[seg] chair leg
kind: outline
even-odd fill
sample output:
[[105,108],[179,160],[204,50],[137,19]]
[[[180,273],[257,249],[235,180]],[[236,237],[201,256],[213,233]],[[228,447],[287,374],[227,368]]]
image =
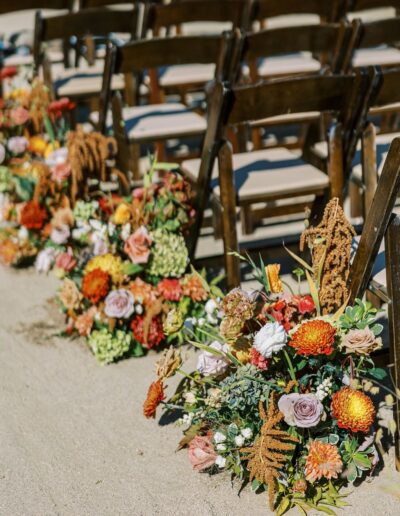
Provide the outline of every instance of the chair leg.
[[[390,343],[390,363],[394,364],[393,375],[394,386],[397,390],[400,389],[400,320],[399,316],[400,306],[400,291],[399,287],[400,281],[400,217],[393,217],[388,228],[385,239],[385,248],[387,279],[387,285],[388,295],[391,301],[388,308]],[[396,398],[395,411],[394,415],[396,424],[395,447],[396,457],[396,469],[400,472],[400,400]]]
[[254,231],[254,218],[251,205],[245,205],[240,208],[240,215],[242,231],[243,234],[246,235],[252,234]]
[[349,183],[349,195],[350,199],[351,217],[355,218],[362,217],[364,212],[363,207],[363,196],[358,185],[351,181]]
[[371,123],[369,123],[363,133],[362,138],[362,166],[363,182],[365,186],[364,203],[364,220],[373,201],[378,182],[376,152],[376,145],[375,141],[376,137],[376,127]]
[[343,147],[342,143],[343,137],[343,132],[341,124],[333,126],[329,134],[329,158],[328,171],[331,187],[331,198],[337,197],[341,205],[343,205],[344,174],[343,169]]
[[223,238],[222,223],[223,218],[222,215],[222,210],[221,205],[218,199],[211,197],[210,203],[212,210],[212,223],[214,235],[213,235],[215,240],[219,240],[219,239]]
[[223,212],[222,217],[223,227],[224,253],[228,290],[240,286],[240,259],[230,253],[234,252],[239,253],[239,248],[236,227],[236,209],[233,168],[232,159],[232,149],[230,143],[226,142],[222,145],[218,156],[219,164],[219,178],[221,201]]
[[132,176],[134,181],[140,181],[141,177],[140,170],[140,144],[132,143],[130,143],[130,169],[132,172]]

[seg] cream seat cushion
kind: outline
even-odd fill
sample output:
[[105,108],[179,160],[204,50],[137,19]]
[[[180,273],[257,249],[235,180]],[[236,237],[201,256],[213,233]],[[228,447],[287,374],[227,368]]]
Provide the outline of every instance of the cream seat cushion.
[[[378,175],[380,176],[390,147],[390,145],[394,138],[400,137],[400,132],[394,133],[380,134],[376,135],[376,154]],[[362,178],[362,166],[360,162],[361,160],[361,146],[359,143],[357,150],[357,154],[355,160],[359,161],[353,168],[353,175],[361,180]]]
[[311,53],[305,52],[301,52],[299,53],[291,54],[261,59],[258,65],[258,72],[261,77],[265,77],[277,75],[289,75],[303,73],[312,73],[319,72],[321,68],[320,62],[312,57]]
[[352,63],[354,67],[360,67],[377,65],[386,66],[391,65],[395,65],[400,63],[400,50],[391,47],[383,46],[374,48],[360,49],[355,52]]
[[204,84],[213,80],[215,75],[215,64],[190,64],[186,65],[177,65],[167,67],[161,70],[159,76],[159,83],[161,87],[170,87],[179,86],[187,84]]
[[[233,159],[235,186],[239,202],[256,202],[281,195],[294,196],[321,190],[329,186],[328,176],[316,168],[306,163],[300,158],[299,154],[284,148],[277,148],[273,149],[265,149],[248,153],[234,154]],[[196,181],[200,165],[200,159],[187,160],[182,163],[182,169],[192,181]],[[219,196],[218,175],[218,164],[216,161],[212,176],[212,187],[215,194]]]
[[[123,116],[128,137],[131,141],[147,141],[151,139],[177,138],[182,136],[201,135],[206,131],[207,123],[205,118],[190,110],[185,105],[178,103],[165,103],[160,104],[130,107],[123,108]],[[91,123],[97,124],[99,116],[97,112],[93,112],[90,116]],[[112,115],[110,111],[107,116],[106,125],[111,129],[112,121]]]

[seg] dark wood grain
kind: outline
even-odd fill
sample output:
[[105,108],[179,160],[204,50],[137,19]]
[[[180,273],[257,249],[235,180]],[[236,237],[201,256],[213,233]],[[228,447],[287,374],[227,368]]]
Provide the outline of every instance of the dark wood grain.
[[73,0],[1,0],[0,5],[0,14],[4,14],[14,12],[26,10],[40,9],[71,10],[73,5]]

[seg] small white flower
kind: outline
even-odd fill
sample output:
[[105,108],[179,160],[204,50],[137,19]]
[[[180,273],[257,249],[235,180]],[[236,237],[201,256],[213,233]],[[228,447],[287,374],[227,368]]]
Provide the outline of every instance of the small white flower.
[[39,252],[36,259],[35,264],[36,271],[40,273],[48,273],[54,262],[55,258],[55,249],[52,247],[48,247]]
[[23,226],[21,226],[18,232],[18,240],[20,241],[24,241],[28,239],[29,235],[29,233],[27,229]]
[[192,404],[196,403],[196,399],[195,395],[191,392],[190,391],[186,393],[183,396],[185,400],[188,404]]
[[237,447],[242,447],[245,441],[245,438],[241,435],[237,435],[234,440]]
[[213,438],[215,442],[216,443],[218,444],[223,442],[226,441],[226,436],[221,432],[217,431],[214,435]]
[[204,325],[206,321],[204,318],[199,318],[198,320],[198,324],[200,327],[204,326]]
[[216,310],[218,307],[218,305],[214,299],[210,299],[206,302],[205,307],[206,314],[213,315]]
[[246,439],[250,439],[253,435],[253,433],[251,429],[247,427],[241,430],[241,432],[242,436]]
[[136,304],[135,307],[135,312],[139,315],[141,315],[143,312],[143,308],[141,304]]
[[109,222],[108,223],[108,234],[111,238],[115,233],[116,227],[115,223],[114,225],[111,221]]
[[287,340],[287,334],[282,325],[277,322],[271,323],[271,322],[264,325],[256,334],[254,338],[254,348],[265,358],[270,358],[273,354],[278,352],[286,346]]
[[129,237],[131,234],[131,224],[129,223],[122,225],[121,233],[121,237],[123,241],[126,241]]
[[224,468],[226,463],[226,459],[223,457],[219,455],[216,457],[215,464],[221,469],[223,469]]
[[216,449],[219,451],[226,451],[226,446],[223,444],[217,444]]
[[100,238],[103,238],[107,230],[107,226],[100,221],[96,219],[90,219],[89,222],[90,226],[97,232],[100,234]]

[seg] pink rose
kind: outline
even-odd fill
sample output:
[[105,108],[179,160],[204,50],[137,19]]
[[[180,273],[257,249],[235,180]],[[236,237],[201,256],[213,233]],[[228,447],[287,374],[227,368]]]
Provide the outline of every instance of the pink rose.
[[61,164],[56,164],[51,170],[51,179],[56,182],[61,183],[69,177],[71,173],[71,167],[69,163],[59,163]]
[[134,264],[143,264],[147,263],[150,255],[150,246],[152,242],[151,238],[147,230],[144,226],[140,226],[125,242],[124,250]]
[[25,124],[28,121],[29,117],[29,112],[24,108],[20,106],[12,110],[10,114],[11,118],[15,125],[21,125]]
[[188,453],[189,459],[192,465],[194,470],[200,471],[208,468],[215,464],[216,459],[217,455],[212,444],[210,437],[206,436],[196,436],[190,443]]
[[62,269],[67,272],[69,272],[73,270],[77,264],[77,262],[72,253],[71,249],[68,249],[68,252],[64,252],[59,254],[56,258],[55,262],[55,266],[60,269]]

